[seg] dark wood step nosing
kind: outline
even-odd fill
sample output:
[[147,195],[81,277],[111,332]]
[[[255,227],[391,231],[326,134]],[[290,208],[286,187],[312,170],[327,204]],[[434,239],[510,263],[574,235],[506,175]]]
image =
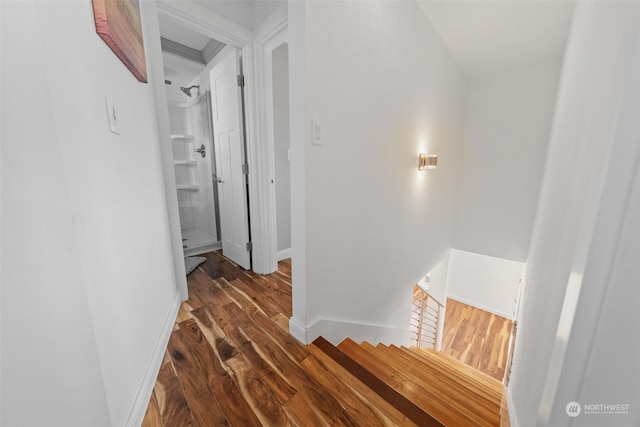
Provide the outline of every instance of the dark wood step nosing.
[[324,338],[319,337],[312,343],[318,348],[342,366],[364,384],[417,425],[427,427],[443,427],[441,423],[394,389],[385,383],[372,373],[351,358]]

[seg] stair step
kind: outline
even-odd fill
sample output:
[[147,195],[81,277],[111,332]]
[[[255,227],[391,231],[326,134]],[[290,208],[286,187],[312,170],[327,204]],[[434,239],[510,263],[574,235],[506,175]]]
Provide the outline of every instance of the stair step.
[[476,426],[481,424],[451,408],[451,405],[436,394],[424,389],[421,385],[386,362],[364,342],[362,346],[348,339],[339,344],[338,348],[379,378],[392,388],[443,424],[449,426]]
[[[446,425],[463,425],[467,426],[495,425],[495,417],[482,417],[472,412],[465,406],[467,402],[460,402],[460,398],[453,393],[445,393],[456,384],[440,384],[440,388],[434,387],[433,383],[424,378],[417,369],[398,357],[393,351],[387,351],[388,347],[381,345],[375,347],[365,342],[360,346],[373,357],[383,360],[387,365],[386,370],[393,369],[400,374],[401,382],[399,392]],[[416,387],[406,388],[407,383],[412,383]],[[485,418],[489,420],[485,423],[480,422]],[[487,412],[483,409],[482,414]]]
[[336,372],[328,368],[317,358],[313,354],[303,360],[301,364],[307,371],[311,377],[327,390],[331,390],[334,397],[338,398],[349,419],[356,420],[363,425],[374,427],[384,427],[392,424],[391,420],[381,412],[360,394],[356,392],[340,378]]
[[[337,348],[322,338],[318,338],[313,344],[319,348],[338,363],[342,366],[354,376],[409,419],[418,426],[432,427],[438,427],[443,425],[429,414],[424,411],[417,405],[388,385],[380,378],[379,378],[364,365],[356,361],[349,355],[345,354],[340,347]],[[355,342],[347,339],[340,344],[343,347],[352,345],[359,347]]]
[[469,378],[456,371],[451,371],[450,367],[442,366],[427,357],[422,357],[407,349],[394,346],[389,347],[399,353],[405,360],[407,364],[420,366],[420,371],[440,382],[447,383],[457,383],[464,388],[467,393],[472,393],[478,396],[478,399],[486,406],[492,406],[501,399],[502,393],[496,393],[494,388],[485,387],[484,383],[476,383],[473,378]]
[[445,376],[439,375],[439,372],[427,369],[424,363],[417,363],[408,356],[409,351],[394,347],[389,347],[379,344],[376,349],[379,353],[386,354],[388,359],[392,361],[393,365],[419,384],[425,389],[449,404],[451,408],[468,418],[474,420],[482,425],[499,425],[500,421],[499,406],[491,400],[470,390],[463,382],[453,381]]
[[[309,351],[329,370],[356,393],[361,396],[390,420],[391,425],[399,425],[411,427],[417,427],[417,425],[411,421],[402,413],[370,388],[321,349],[322,345],[316,340],[312,345],[308,346]],[[332,347],[337,351],[333,345],[325,341],[325,345]],[[324,340],[322,337],[318,340]]]
[[407,349],[411,355],[415,357],[418,361],[422,361],[428,369],[430,367],[448,377],[464,383],[480,394],[484,394],[498,400],[504,395],[504,385],[497,380],[461,362],[435,350],[429,349],[420,349],[412,347]]
[[500,416],[501,414],[500,426],[509,426],[510,424],[508,403],[506,397],[505,386],[498,380],[466,364],[443,353],[432,349],[421,349],[414,347],[400,347],[409,351],[410,354],[418,358],[418,362],[426,369],[438,370],[439,374],[447,376],[452,381],[461,382],[473,389],[476,395],[490,400],[492,405],[499,406]]
[[[405,406],[429,415],[436,424],[423,424],[408,416],[419,425],[476,426],[509,426],[508,408],[504,396],[504,387],[499,381],[437,351],[384,345],[380,344],[374,346],[367,342],[359,344],[348,338],[335,347],[326,342],[333,350],[326,350],[327,354],[362,382],[386,400],[391,396],[412,403]],[[331,351],[336,352],[339,356],[331,355]],[[346,360],[347,365],[342,364]]]

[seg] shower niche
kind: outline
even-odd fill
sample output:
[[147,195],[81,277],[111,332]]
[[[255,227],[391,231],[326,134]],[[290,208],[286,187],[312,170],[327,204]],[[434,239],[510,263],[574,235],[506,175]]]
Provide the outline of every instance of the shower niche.
[[210,106],[210,96],[208,91],[185,103],[169,102],[168,106],[170,122],[171,140],[181,227],[183,249],[186,256],[196,255],[221,248],[217,190],[213,183],[213,177],[215,173],[215,165]]

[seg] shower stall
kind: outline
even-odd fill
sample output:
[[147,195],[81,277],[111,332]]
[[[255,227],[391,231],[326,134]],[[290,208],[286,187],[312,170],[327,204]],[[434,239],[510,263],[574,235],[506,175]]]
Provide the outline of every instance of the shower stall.
[[221,249],[217,186],[212,182],[215,175],[214,145],[213,136],[210,95],[209,90],[199,95],[199,88],[195,86],[182,91],[195,98],[186,103],[169,102],[168,107],[169,113],[173,156],[184,252],[188,256]]

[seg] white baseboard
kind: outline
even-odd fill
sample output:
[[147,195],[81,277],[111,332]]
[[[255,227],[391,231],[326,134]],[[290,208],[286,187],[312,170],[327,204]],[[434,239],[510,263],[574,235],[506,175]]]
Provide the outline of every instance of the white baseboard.
[[402,345],[408,346],[410,341],[410,333],[408,328],[402,328],[361,323],[351,321],[347,321],[328,319],[319,319],[308,327],[306,333],[309,343],[321,336],[336,346],[347,337],[358,343],[366,341],[374,345],[380,343]]
[[169,308],[161,333],[153,352],[146,372],[136,394],[135,398],[125,424],[128,427],[138,427],[142,424],[151,396],[165,353],[175,322],[181,302],[180,292],[177,292],[175,297]]
[[512,427],[518,427],[518,423],[517,416],[513,403],[511,391],[509,387],[505,387],[505,392],[507,400],[508,409],[510,425]]
[[276,259],[278,262],[292,257],[292,252],[291,248],[290,248],[279,251],[278,252],[277,250]]
[[308,344],[311,343],[307,341],[307,332],[305,327],[294,318],[292,316],[289,320],[289,333],[295,338],[303,344]]
[[506,313],[487,306],[482,305],[472,301],[467,300],[463,298],[449,294],[445,297],[483,310],[514,321],[513,313]]

